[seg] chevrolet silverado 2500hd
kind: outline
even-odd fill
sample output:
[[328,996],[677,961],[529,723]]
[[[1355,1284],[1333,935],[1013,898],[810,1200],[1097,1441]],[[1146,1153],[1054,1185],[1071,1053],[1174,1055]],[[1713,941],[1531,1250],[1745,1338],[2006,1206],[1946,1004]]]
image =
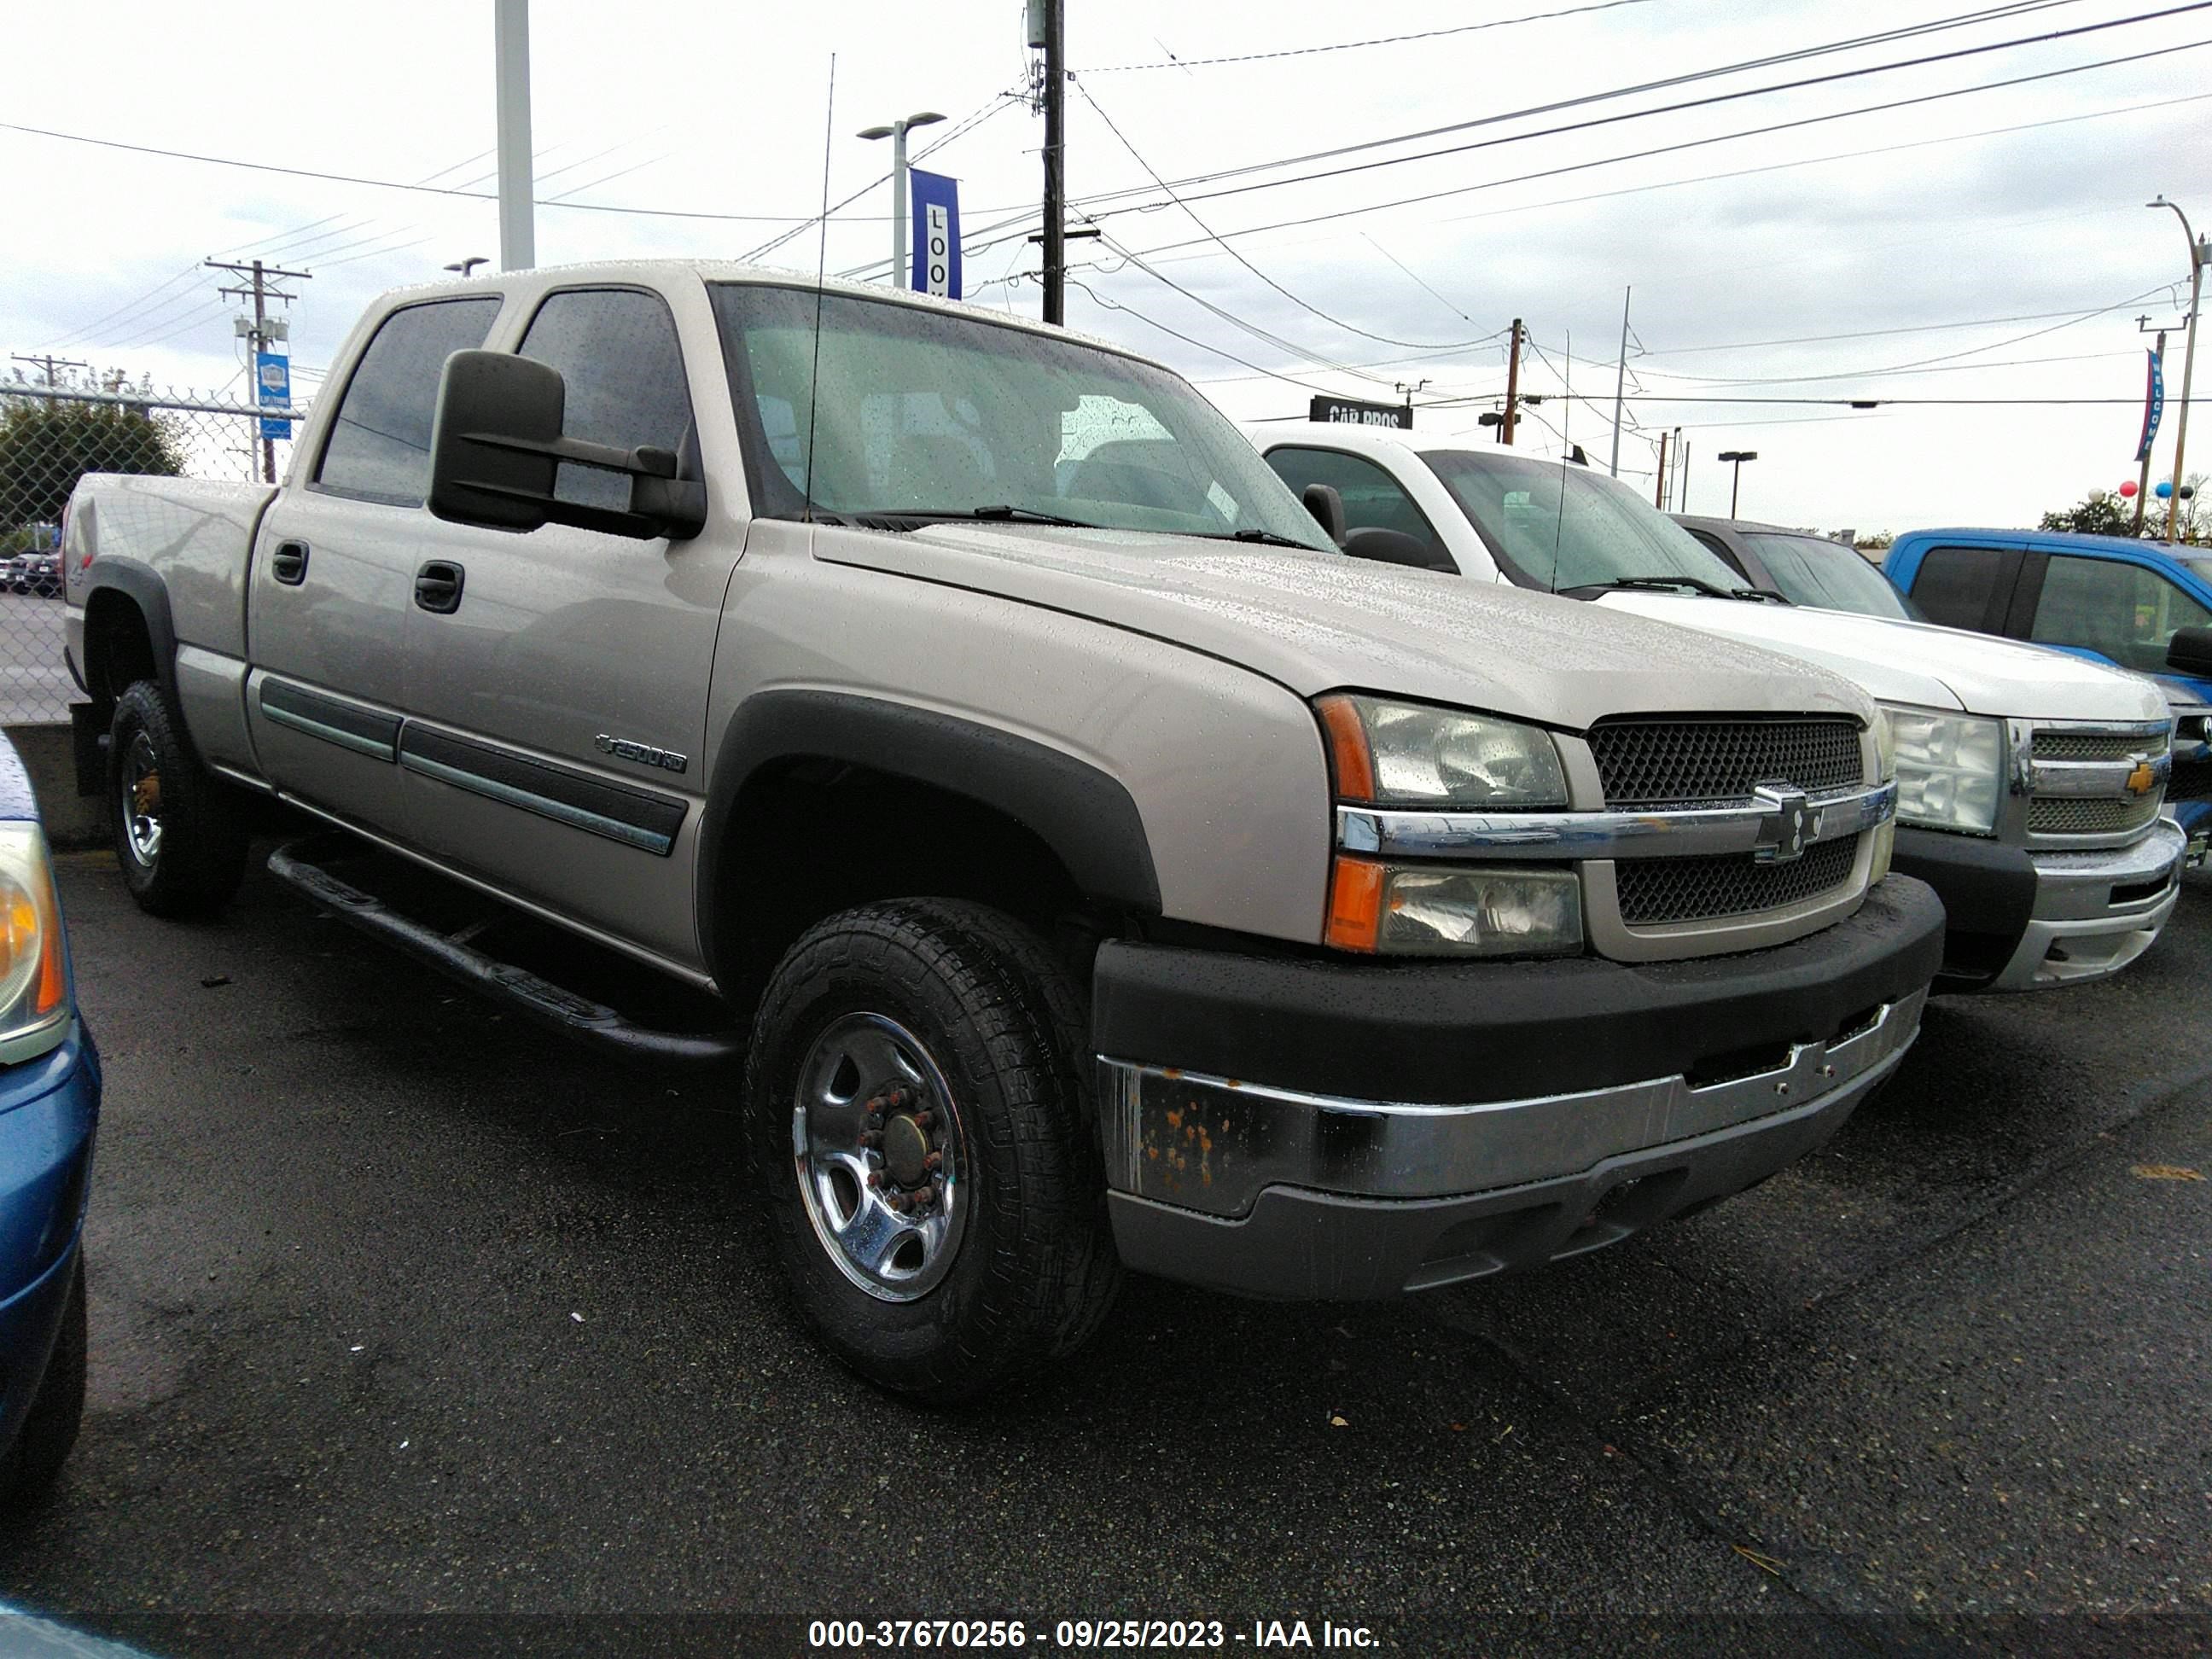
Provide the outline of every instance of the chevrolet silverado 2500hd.
[[1341,499],[1349,533],[1395,532],[1399,556],[1483,581],[1561,592],[1782,652],[1850,678],[1885,705],[1895,739],[1899,789],[1896,867],[1935,885],[1949,916],[1941,989],[2014,991],[2084,983],[2117,973],[2152,945],[2176,904],[2186,838],[2159,814],[2172,762],[2171,715],[2149,681],[2050,652],[1907,620],[1791,603],[1748,585],[1731,566],[1634,493],[1585,467],[1425,434],[1303,424],[1253,428],[1273,467],[1297,488],[1327,483]]
[[888,1387],[951,1398],[1073,1348],[1096,1327],[1123,1267],[1263,1296],[1385,1296],[1589,1250],[1746,1188],[1820,1143],[1900,1060],[1939,960],[1941,908],[1923,884],[1887,874],[1894,794],[1884,721],[1856,687],[1764,652],[1547,596],[1379,571],[1345,558],[1230,423],[1171,372],[1115,347],[939,301],[730,266],[668,262],[530,271],[392,294],[372,307],[337,357],[281,488],[105,477],[83,484],[68,520],[68,649],[92,700],[125,878],[151,912],[208,911],[234,888],[246,855],[239,798],[257,791],[723,1000],[730,1036],[666,1039],[501,961],[473,927],[441,930],[362,893],[298,845],[271,866],[332,909],[587,1036],[705,1059],[742,1055],[749,1158],[798,1307],[836,1353]]

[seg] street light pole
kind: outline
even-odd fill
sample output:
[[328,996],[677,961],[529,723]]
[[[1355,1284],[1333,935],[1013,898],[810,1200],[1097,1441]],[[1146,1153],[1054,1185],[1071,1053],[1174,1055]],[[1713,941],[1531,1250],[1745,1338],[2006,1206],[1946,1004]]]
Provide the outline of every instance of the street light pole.
[[2212,243],[2195,234],[2185,212],[2176,204],[2167,201],[2161,195],[2146,206],[2170,208],[2180,219],[2190,249],[2191,265],[2191,303],[2186,323],[2186,339],[2180,410],[2177,423],[2175,460],[2167,513],[2166,541],[2175,542],[2182,488],[2194,355],[2203,273],[2206,264],[2212,261]]
[[532,155],[529,60],[529,0],[495,0],[495,100],[500,258],[502,271],[528,269],[535,264]]
[[939,112],[924,111],[902,118],[890,125],[869,127],[855,136],[870,141],[889,137],[894,140],[892,183],[894,191],[892,286],[902,289],[909,287],[907,255],[908,238],[908,198],[907,136],[910,129],[942,121],[946,118]]
[[1731,490],[1730,520],[1736,518],[1741,464],[1759,459],[1757,452],[1733,451],[1720,453],[1717,458],[1721,462],[1733,464]]

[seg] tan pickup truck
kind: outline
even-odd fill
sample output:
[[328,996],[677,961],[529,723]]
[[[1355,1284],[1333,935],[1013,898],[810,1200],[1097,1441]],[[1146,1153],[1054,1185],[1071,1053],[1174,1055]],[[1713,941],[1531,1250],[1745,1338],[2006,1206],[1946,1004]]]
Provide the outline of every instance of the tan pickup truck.
[[533,271],[398,292],[374,305],[339,356],[280,489],[94,477],[77,492],[66,530],[68,643],[130,887],[157,915],[216,908],[240,878],[249,792],[437,872],[497,914],[529,913],[721,1000],[726,1030],[672,1035],[503,962],[478,928],[436,927],[354,888],[312,847],[280,848],[271,866],[338,913],[578,1034],[617,1048],[741,1068],[748,1153],[799,1308],[836,1353],[884,1385],[940,1399],[977,1391],[1075,1347],[1097,1327],[1123,1267],[1261,1296],[1372,1297],[1587,1251],[1743,1189],[1821,1142],[1900,1060],[1940,958],[1942,913],[1925,886],[1887,874],[1896,793],[1882,717],[1845,682],[1758,650],[1558,599],[1350,560],[1223,416],[1168,369],[1103,343],[926,299],[714,264],[651,262]]

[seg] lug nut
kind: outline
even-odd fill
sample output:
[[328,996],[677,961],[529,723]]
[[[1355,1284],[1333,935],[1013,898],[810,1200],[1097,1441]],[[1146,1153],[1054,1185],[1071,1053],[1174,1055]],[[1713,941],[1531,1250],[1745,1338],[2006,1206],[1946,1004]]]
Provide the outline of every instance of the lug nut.
[[924,1160],[924,1169],[933,1171],[940,1170],[943,1161],[943,1153],[939,1151],[933,1151],[927,1155]]
[[872,1148],[881,1146],[883,1137],[881,1130],[872,1129],[863,1132],[860,1137],[860,1144],[864,1147]]
[[913,1120],[917,1127],[925,1129],[928,1128],[934,1121],[933,1110],[925,1108],[914,1115]]
[[866,1176],[866,1184],[872,1188],[880,1188],[883,1183],[883,1176],[880,1171],[872,1170]]

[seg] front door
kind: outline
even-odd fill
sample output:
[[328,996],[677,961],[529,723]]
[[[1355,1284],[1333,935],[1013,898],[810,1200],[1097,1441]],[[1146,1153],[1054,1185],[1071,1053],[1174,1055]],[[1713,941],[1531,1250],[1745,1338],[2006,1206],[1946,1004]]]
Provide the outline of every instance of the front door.
[[[471,529],[455,555],[454,586],[407,613],[408,723],[399,759],[411,818],[426,848],[444,862],[671,958],[696,959],[689,849],[702,797],[705,708],[722,602],[739,543],[726,528],[689,541],[645,540],[550,525],[525,535]],[[531,319],[519,350],[561,370],[566,388],[564,435],[629,449],[651,445],[696,458],[692,406],[676,325],[665,299],[645,289],[601,287],[558,290],[545,297]],[[564,500],[626,507],[629,481],[620,475],[563,464],[557,489]]]

